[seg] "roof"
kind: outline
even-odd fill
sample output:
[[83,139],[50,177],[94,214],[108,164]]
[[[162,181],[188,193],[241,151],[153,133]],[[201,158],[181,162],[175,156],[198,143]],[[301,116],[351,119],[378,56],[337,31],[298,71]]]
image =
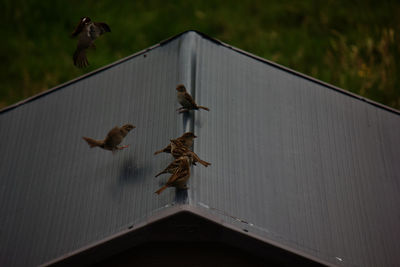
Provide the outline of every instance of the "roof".
[[[0,266],[36,265],[54,262],[111,240],[139,228],[149,222],[183,210],[197,214],[226,228],[324,264],[348,266],[390,266],[399,262],[400,216],[400,141],[400,119],[398,111],[376,103],[247,53],[194,31],[188,31],[141,52],[8,108],[0,111],[0,204]],[[198,135],[193,150],[203,159],[213,163],[209,168],[193,167],[188,192],[176,192],[171,188],[159,196],[153,193],[168,177],[154,178],[155,174],[166,166],[171,159],[167,154],[154,156],[153,152],[167,144],[170,138],[178,136],[190,129]],[[113,126],[129,122],[137,126],[123,142],[130,144],[129,148],[114,155],[99,149],[89,149],[80,137],[87,136],[101,139]],[[184,83],[198,103],[210,108],[210,112],[197,111],[188,115],[178,115],[175,86]]]

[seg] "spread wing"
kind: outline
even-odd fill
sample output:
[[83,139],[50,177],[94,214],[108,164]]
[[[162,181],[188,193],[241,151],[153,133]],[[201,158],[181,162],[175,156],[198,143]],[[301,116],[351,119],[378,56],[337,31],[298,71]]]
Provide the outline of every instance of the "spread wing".
[[81,31],[82,33],[82,31],[84,27],[84,24],[81,19],[79,23],[76,27],[75,30],[71,33],[71,37],[76,37]]
[[101,22],[94,22],[94,25],[98,27],[96,28],[98,28],[100,32],[99,33],[100,35],[106,32],[111,32],[111,30],[109,26],[108,25],[108,24]]

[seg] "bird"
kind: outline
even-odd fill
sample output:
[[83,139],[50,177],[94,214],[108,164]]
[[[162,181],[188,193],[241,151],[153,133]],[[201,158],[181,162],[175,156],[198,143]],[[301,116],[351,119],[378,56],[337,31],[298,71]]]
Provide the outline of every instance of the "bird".
[[[162,174],[169,173],[173,174],[178,168],[180,164],[181,158],[177,158],[179,159],[176,159],[171,163],[162,171],[156,175],[154,176],[157,177]],[[189,163],[192,164],[193,160],[193,156],[190,154],[186,154],[183,156],[187,156],[189,160]]]
[[187,91],[184,85],[183,84],[179,84],[178,86],[177,84],[176,90],[178,91],[177,94],[178,102],[183,106],[180,108],[176,110],[180,112],[178,113],[188,112],[186,111],[192,110],[205,109],[203,110],[209,111],[209,108],[202,106],[196,104],[192,97]]
[[188,148],[183,145],[183,143],[178,140],[174,139],[172,139],[170,140],[171,144],[171,155],[176,159],[181,157],[184,156],[190,155],[190,156],[193,160],[192,159],[192,163],[194,166],[196,162],[198,162],[204,166],[207,167],[212,164],[211,163],[204,161],[199,158],[196,153],[192,151]]
[[118,147],[118,146],[132,129],[136,128],[137,127],[131,124],[126,124],[120,127],[116,126],[108,132],[107,137],[103,140],[95,140],[91,138],[86,137],[82,137],[88,144],[91,148],[95,147],[99,147],[103,149],[113,151],[113,155],[116,150],[121,150],[128,147],[129,145]]
[[85,67],[89,65],[86,55],[86,50],[89,48],[95,48],[94,42],[98,37],[106,32],[111,32],[110,27],[106,23],[102,22],[94,22],[88,17],[83,17],[73,32],[72,31],[71,37],[78,37],[77,47],[74,53],[73,58],[74,65],[80,68]]
[[[183,143],[187,148],[191,148],[193,144],[194,138],[196,138],[198,137],[191,132],[186,132],[181,136],[176,139]],[[156,155],[163,152],[167,153],[171,153],[171,143],[164,148],[160,150],[155,152],[154,155]]]
[[189,159],[187,156],[183,156],[178,159],[178,167],[170,177],[164,186],[163,186],[154,193],[158,194],[158,195],[167,188],[170,187],[175,187],[179,189],[188,189],[187,184],[186,184],[188,180],[190,177],[190,168]]

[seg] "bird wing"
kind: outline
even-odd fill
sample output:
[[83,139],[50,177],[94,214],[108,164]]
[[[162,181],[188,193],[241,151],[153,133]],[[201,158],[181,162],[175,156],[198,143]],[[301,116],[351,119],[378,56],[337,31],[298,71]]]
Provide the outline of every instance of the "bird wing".
[[71,34],[71,37],[75,37],[78,36],[79,33],[82,32],[84,25],[84,23],[82,21],[81,19],[79,23]]
[[189,174],[189,169],[177,169],[174,174],[170,177],[166,184],[169,185],[173,185],[175,183],[179,183],[181,179],[186,178]]
[[189,104],[190,102],[190,105],[194,106],[198,106],[197,105],[190,94],[186,93],[184,95],[185,102],[186,100]]
[[180,164],[179,160],[174,160],[173,162],[168,165],[166,169],[172,169],[176,170],[180,165]]
[[94,25],[98,27],[97,28],[101,31],[99,33],[100,35],[106,32],[111,32],[111,30],[109,26],[108,25],[108,24],[101,22],[94,22]]
[[104,141],[104,144],[107,146],[111,147],[115,147],[121,143],[123,139],[123,138],[120,132],[120,128],[117,126],[114,127],[114,128],[109,131]]
[[178,180],[188,175],[190,171],[188,164],[187,165],[186,160],[179,160],[179,165],[174,172],[170,178],[168,179],[167,184],[172,184]]
[[188,151],[188,148],[187,148],[182,145],[182,146],[171,147],[171,153],[174,158],[178,158],[180,157]]

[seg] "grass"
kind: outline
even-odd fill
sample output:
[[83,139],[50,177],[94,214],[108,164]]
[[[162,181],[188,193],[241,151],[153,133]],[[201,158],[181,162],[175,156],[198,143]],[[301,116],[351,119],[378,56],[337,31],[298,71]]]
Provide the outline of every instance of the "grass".
[[[400,110],[400,65],[400,41],[400,3],[396,1],[312,1],[277,1],[247,0],[215,1],[184,0],[168,1],[157,0],[137,1],[112,1],[108,0],[86,1],[61,1],[5,0],[2,5],[0,22],[3,26],[0,30],[3,40],[0,45],[1,70],[0,103],[1,108],[48,89],[143,49],[169,37],[189,29],[195,29],[237,47],[332,84]],[[71,57],[77,42],[68,37],[81,16],[90,16],[93,20],[107,22],[113,31],[96,43],[97,51],[89,54],[90,67],[81,70],[73,66]]]

